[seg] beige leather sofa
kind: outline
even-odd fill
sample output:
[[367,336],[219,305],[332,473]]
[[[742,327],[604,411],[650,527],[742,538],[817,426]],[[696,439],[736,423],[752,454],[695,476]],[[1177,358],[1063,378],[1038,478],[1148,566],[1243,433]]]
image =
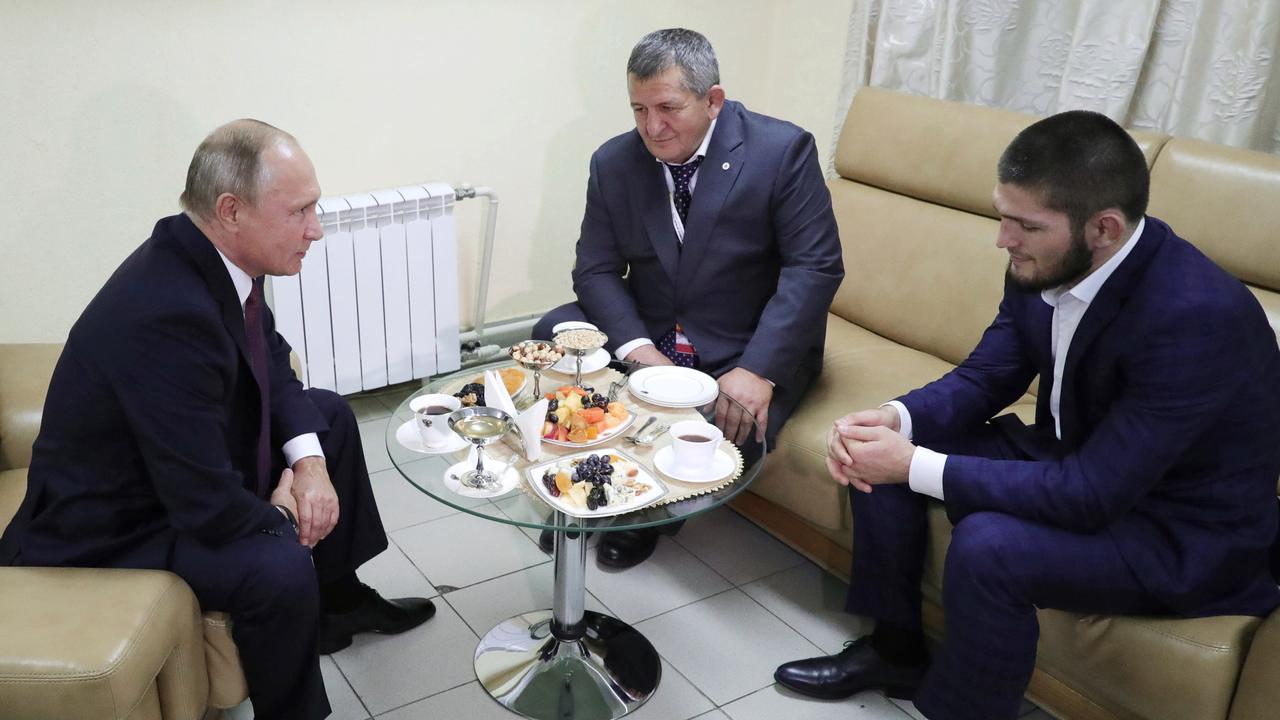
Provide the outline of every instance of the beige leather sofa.
[[[161,571],[0,567],[0,720],[198,720],[219,715],[219,709],[238,705],[246,696],[245,682],[224,614],[202,614],[189,587],[175,575]],[[61,345],[0,345],[0,527],[6,526],[25,494],[28,467],[48,385]]]
[[[763,474],[735,507],[837,574],[847,577],[851,547],[851,519],[845,491],[830,481],[824,467],[824,435],[833,419],[852,410],[873,407],[943,374],[966,356],[993,317],[1000,298],[1006,254],[993,245],[997,226],[991,203],[997,157],[1017,132],[1037,118],[1016,113],[921,98],[875,89],[862,89],[853,102],[836,151],[836,176],[829,182],[844,249],[846,276],[829,314],[824,374],[785,428]],[[1039,612],[1041,631],[1037,669],[1027,695],[1058,718],[1082,719],[1205,720],[1273,720],[1280,717],[1280,611],[1269,618],[1221,617],[1190,620],[1138,617],[1086,616],[1047,610]],[[1280,157],[1147,133],[1134,133],[1153,170],[1150,211],[1251,286],[1276,328],[1280,322]],[[951,529],[939,503],[931,510],[931,546],[924,585],[926,623],[931,634],[942,634],[941,568]],[[1029,421],[1035,412],[1030,393],[1012,408]]]

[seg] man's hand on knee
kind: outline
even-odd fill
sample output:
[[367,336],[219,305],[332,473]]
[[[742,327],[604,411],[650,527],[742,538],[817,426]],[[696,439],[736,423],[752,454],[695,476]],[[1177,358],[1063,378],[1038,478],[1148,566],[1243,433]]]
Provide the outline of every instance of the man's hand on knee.
[[911,463],[916,447],[899,433],[886,426],[841,425],[837,424],[833,430],[850,461],[846,465],[846,475],[870,486],[908,482]]
[[300,458],[292,467],[293,480],[291,494],[296,503],[300,543],[312,548],[330,533],[338,521],[339,511],[337,494],[329,478],[324,458],[315,456]]
[[763,442],[767,428],[769,407],[774,388],[767,380],[753,372],[740,367],[731,370],[720,377],[717,381],[722,392],[737,401],[741,406],[722,401],[717,404],[716,423],[730,441],[740,445],[748,438],[751,428],[751,420],[755,421],[757,442]]

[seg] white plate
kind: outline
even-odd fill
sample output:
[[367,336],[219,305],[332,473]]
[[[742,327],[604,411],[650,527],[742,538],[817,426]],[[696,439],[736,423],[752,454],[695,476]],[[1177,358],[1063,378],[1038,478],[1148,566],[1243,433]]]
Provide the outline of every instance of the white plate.
[[718,396],[719,388],[715,379],[705,373],[689,368],[670,366],[658,366],[641,369],[631,374],[627,387],[630,393],[638,399],[660,406],[681,408],[694,407],[711,402]]
[[580,518],[616,515],[636,510],[651,504],[666,495],[668,491],[664,483],[631,456],[616,450],[609,450],[608,454],[618,456],[635,465],[639,471],[637,478],[651,487],[648,491],[633,498],[631,502],[618,506],[606,506],[593,511],[572,505],[560,498],[551,496],[547,488],[542,482],[541,478],[545,470],[576,458],[588,457],[593,452],[583,452],[559,458],[530,467],[526,471],[530,482],[538,496],[552,507],[571,516]]
[[415,426],[415,420],[410,420],[398,427],[395,436],[397,441],[408,450],[429,455],[439,455],[457,452],[467,448],[469,444],[467,440],[449,430],[448,436],[449,440],[441,447],[428,447],[423,444]]
[[446,471],[443,479],[445,487],[458,495],[469,498],[493,498],[507,494],[518,487],[520,478],[518,470],[513,465],[499,469],[500,465],[486,468],[499,474],[499,481],[493,489],[484,490],[461,485],[460,478],[468,471],[474,469],[475,461],[471,459],[454,464]]
[[[610,354],[604,348],[600,348],[583,357],[582,362],[582,373],[587,374],[600,370],[606,367],[610,361]],[[571,354],[566,354],[562,359],[550,367],[548,371],[572,376],[576,371],[577,357]]]
[[561,447],[576,448],[584,448],[593,446],[606,441],[616,436],[630,426],[634,421],[636,413],[628,411],[628,418],[618,425],[599,435],[596,439],[581,443],[575,443],[567,441],[560,441],[543,437],[542,442]]
[[730,476],[736,468],[736,459],[721,446],[717,450],[709,467],[699,470],[694,470],[680,466],[675,463],[674,449],[670,444],[656,451],[653,458],[654,465],[664,474],[676,480],[692,484],[705,484],[718,482]]

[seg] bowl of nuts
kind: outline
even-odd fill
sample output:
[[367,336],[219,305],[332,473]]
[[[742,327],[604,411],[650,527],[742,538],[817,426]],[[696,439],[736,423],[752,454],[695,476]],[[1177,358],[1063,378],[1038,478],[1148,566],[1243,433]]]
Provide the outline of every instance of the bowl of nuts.
[[535,340],[527,340],[509,347],[509,353],[513,360],[522,367],[533,371],[534,377],[534,390],[530,399],[534,401],[542,396],[540,389],[540,379],[541,371],[554,364],[564,357],[565,353],[564,348],[552,342]]

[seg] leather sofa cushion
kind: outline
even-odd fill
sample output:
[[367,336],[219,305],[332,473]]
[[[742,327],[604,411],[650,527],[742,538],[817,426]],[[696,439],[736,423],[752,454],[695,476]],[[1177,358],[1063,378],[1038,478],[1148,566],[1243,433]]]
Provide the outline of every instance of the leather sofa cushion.
[[1274,613],[1268,619],[1264,620],[1252,640],[1229,716],[1230,720],[1274,720],[1280,708],[1280,662],[1280,613]]
[[1221,720],[1227,717],[1239,674],[1261,619],[1254,617],[1224,616],[1189,619],[1129,616],[1085,615],[1053,610],[1038,611],[1041,631],[1037,663],[1042,670],[1064,681],[1121,718],[1159,718],[1163,720]]
[[31,447],[37,434],[47,388],[62,348],[61,344],[0,344],[0,471],[30,466]]
[[203,714],[207,688],[197,604],[189,588],[175,575],[162,571],[0,567],[0,618],[4,618],[5,635],[0,645],[0,704],[6,720],[46,720],[50,718],[88,718],[118,720],[153,715],[146,710],[149,696],[158,699],[164,718],[198,720]]
[[[1016,134],[1039,117],[1010,111],[954,103],[870,87],[860,88],[846,118],[836,150],[835,167],[841,177],[947,207],[994,218],[990,194],[996,182],[996,167],[1000,154]],[[1132,131],[1150,166],[1168,136],[1139,131]],[[856,277],[857,267],[846,263],[852,277]],[[852,218],[860,227],[868,218]]]
[[10,523],[25,496],[27,476],[28,472],[26,467],[18,469],[8,470],[0,470],[0,533]]
[[1175,138],[1166,145],[1152,169],[1150,213],[1169,223],[1180,236],[1190,241],[1225,269],[1249,284],[1280,291],[1280,243],[1276,243],[1276,228],[1280,226],[1280,203],[1261,200],[1280,197],[1280,157],[1183,138]]
[[[830,312],[890,340],[957,365],[967,356],[994,318],[1001,298],[1007,254],[994,245],[998,223],[988,218],[961,212],[848,181],[837,180],[828,183],[841,236],[847,276],[834,297]],[[858,378],[848,377],[844,385],[866,384]],[[827,337],[827,348],[832,348],[833,338]],[[920,380],[933,380],[940,372]]]
[[[823,372],[779,436],[778,444],[767,460],[767,470],[751,486],[752,491],[822,528],[848,532],[851,527],[846,490],[830,479],[825,468],[825,435],[835,419],[852,411],[874,407],[896,396],[934,379],[952,368],[949,364],[925,353],[902,346],[833,315],[829,315]],[[1027,396],[1023,404],[1034,402]]]
[[231,632],[231,620],[225,612],[205,612],[202,618],[206,662],[209,681],[209,706],[215,708],[229,708],[240,704],[247,696],[247,684]]

